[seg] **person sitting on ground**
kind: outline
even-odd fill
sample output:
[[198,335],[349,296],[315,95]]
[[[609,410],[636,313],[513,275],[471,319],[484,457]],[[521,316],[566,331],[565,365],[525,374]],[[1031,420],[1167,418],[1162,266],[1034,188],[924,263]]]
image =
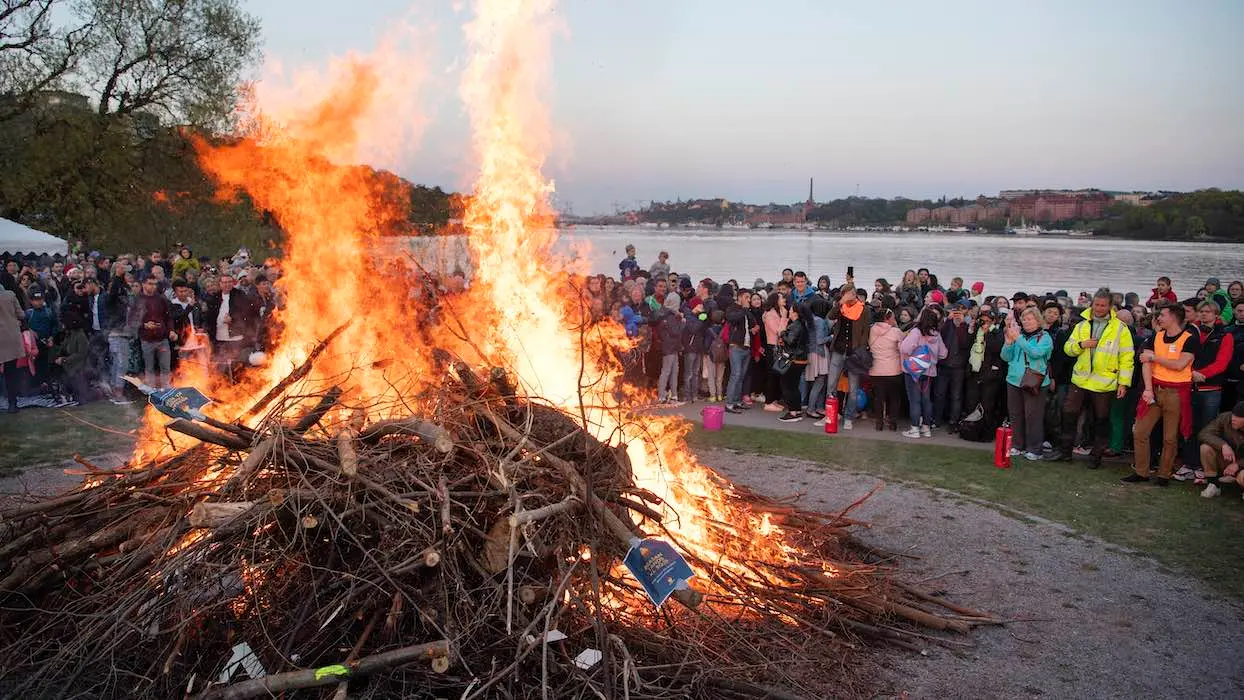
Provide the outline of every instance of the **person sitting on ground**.
[[[1200,345],[1192,366],[1192,433],[1197,433],[1218,415],[1223,404],[1222,400],[1226,376],[1234,351],[1234,338],[1227,330],[1219,316],[1219,306],[1213,301],[1205,301],[1200,303],[1192,322],[1187,329],[1197,335]],[[1188,440],[1181,448],[1183,464],[1173,477],[1179,481],[1203,479],[1199,462],[1199,453],[1195,441]]]
[[1244,473],[1238,464],[1239,456],[1244,448],[1244,401],[1235,404],[1231,411],[1221,413],[1201,430],[1198,436],[1200,444],[1199,449],[1204,478],[1205,487],[1200,496],[1206,498],[1217,497],[1221,491],[1218,484],[1237,484],[1244,488]]
[[73,308],[64,313],[65,337],[53,362],[59,369],[63,383],[77,404],[81,405],[93,400],[94,396],[90,388],[91,384],[89,356],[89,343],[86,332],[86,320],[80,310]]

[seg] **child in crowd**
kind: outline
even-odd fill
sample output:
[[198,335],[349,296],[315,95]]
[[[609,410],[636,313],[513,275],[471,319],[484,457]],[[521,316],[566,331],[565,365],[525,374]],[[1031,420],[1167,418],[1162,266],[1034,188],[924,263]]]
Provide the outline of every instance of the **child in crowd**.
[[709,323],[706,336],[707,349],[703,359],[705,377],[708,389],[709,401],[714,402],[724,401],[724,389],[722,381],[728,358],[728,346],[722,338],[724,319],[724,310],[716,309],[709,314]]
[[659,334],[661,349],[661,369],[658,382],[658,403],[663,404],[668,403],[679,404],[677,395],[679,374],[679,352],[682,347],[681,343],[684,323],[680,310],[680,298],[675,294],[667,294],[664,301]]

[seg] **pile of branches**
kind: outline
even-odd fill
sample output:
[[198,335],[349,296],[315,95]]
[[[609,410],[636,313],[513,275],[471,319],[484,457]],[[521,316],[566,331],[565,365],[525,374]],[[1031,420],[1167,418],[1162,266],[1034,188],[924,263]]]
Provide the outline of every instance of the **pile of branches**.
[[[745,561],[750,575],[701,559],[662,527],[662,499],[636,486],[625,450],[596,441],[571,416],[515,391],[504,370],[480,373],[456,361],[436,396],[419,396],[420,415],[374,420],[378,408],[352,405],[336,386],[310,393],[305,382],[285,382],[257,405],[265,417],[243,423],[174,421],[168,427],[202,441],[179,454],[118,472],[96,471],[81,488],[60,496],[20,503],[0,513],[0,695],[7,697],[157,698],[350,697],[417,698],[767,698],[846,696],[864,691],[852,651],[875,640],[915,650],[994,620],[897,582],[887,557],[852,538],[849,517],[812,513],[721,483],[732,500],[783,524],[804,563]],[[702,575],[658,609],[619,563],[637,536],[667,537]],[[710,537],[723,547],[753,536],[722,522]]]

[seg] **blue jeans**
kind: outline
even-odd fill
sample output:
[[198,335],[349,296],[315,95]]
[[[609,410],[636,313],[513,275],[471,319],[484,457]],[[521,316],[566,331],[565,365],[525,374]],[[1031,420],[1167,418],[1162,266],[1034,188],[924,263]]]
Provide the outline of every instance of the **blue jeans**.
[[934,381],[934,416],[940,422],[944,417],[950,425],[957,425],[963,413],[963,402],[966,368],[962,367],[952,367],[939,365],[938,374]]
[[682,369],[683,375],[681,400],[691,402],[697,400],[700,386],[702,354],[688,352],[683,354],[683,365]]
[[827,375],[819,375],[813,382],[808,383],[807,404],[807,410],[819,413],[824,411],[824,406],[826,398],[827,379]]
[[932,379],[928,377],[916,379],[904,373],[904,382],[909,402],[909,418],[913,427],[919,427],[923,425],[931,427],[933,422]]
[[737,405],[742,403],[742,393],[750,356],[750,349],[736,346],[729,347],[730,377],[728,384],[726,401],[727,405]]
[[1215,391],[1193,391],[1191,399],[1192,413],[1192,425],[1193,433],[1192,438],[1182,441],[1181,456],[1185,465],[1194,469],[1201,468],[1201,463],[1199,449],[1200,443],[1196,436],[1203,428],[1217,416],[1221,408],[1222,390]]
[[131,338],[123,336],[109,334],[108,339],[109,351],[111,360],[108,385],[115,390],[120,390],[124,384],[122,377],[127,373],[130,360],[130,352]]
[[[845,418],[854,420],[859,416],[856,408],[857,396],[861,381],[861,375],[847,370],[848,382],[848,391],[841,413]],[[845,364],[847,357],[846,353],[832,352],[830,356],[829,369],[826,381],[826,392],[836,392],[842,374],[845,369]]]

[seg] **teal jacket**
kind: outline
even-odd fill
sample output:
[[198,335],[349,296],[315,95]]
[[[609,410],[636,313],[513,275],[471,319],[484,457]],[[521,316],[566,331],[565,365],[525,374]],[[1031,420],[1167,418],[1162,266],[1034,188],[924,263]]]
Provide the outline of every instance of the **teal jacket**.
[[1008,364],[1008,368],[1006,380],[1009,385],[1019,387],[1025,371],[1025,357],[1028,368],[1046,374],[1043,386],[1048,386],[1050,382],[1047,365],[1053,349],[1053,342],[1050,334],[1044,330],[1031,339],[1021,335],[1014,343],[1005,345],[1001,352],[1001,356]]

